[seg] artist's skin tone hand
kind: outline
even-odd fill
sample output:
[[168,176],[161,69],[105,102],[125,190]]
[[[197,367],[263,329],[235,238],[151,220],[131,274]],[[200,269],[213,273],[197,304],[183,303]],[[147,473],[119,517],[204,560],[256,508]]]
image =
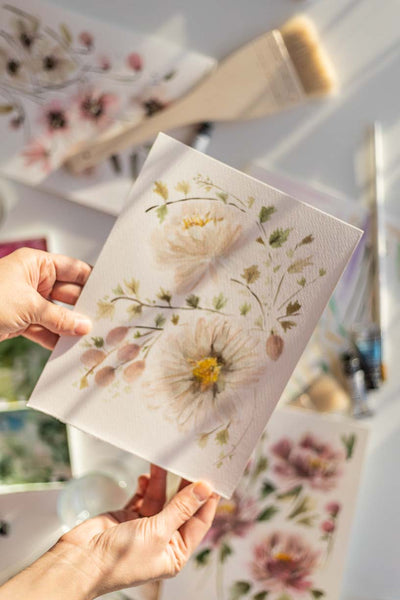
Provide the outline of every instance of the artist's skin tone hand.
[[33,600],[52,598],[59,600],[92,600],[102,594],[154,580],[173,576],[181,570],[210,527],[214,517],[219,498],[206,482],[189,483],[183,480],[177,493],[164,508],[166,484],[166,471],[152,465],[150,476],[144,474],[139,478],[137,492],[124,509],[89,519],[68,532],[45,554],[32,565],[0,588],[0,599],[16,600],[22,598]]
[[0,260],[0,299],[1,303],[0,322],[0,341],[21,335],[36,342],[49,349],[54,347],[60,335],[82,335],[90,332],[91,324],[89,319],[64,307],[54,304],[52,299],[71,305],[75,304],[91,271],[91,267],[82,261],[61,255],[48,253],[43,251],[24,248],[16,251]]

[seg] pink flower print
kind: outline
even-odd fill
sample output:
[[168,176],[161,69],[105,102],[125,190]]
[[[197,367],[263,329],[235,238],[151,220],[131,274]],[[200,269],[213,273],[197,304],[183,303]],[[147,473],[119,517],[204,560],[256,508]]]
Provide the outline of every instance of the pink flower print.
[[134,70],[135,71],[141,71],[143,67],[143,61],[141,55],[135,52],[131,53],[127,56],[127,63],[130,69]]
[[51,155],[49,148],[45,146],[40,140],[35,140],[21,152],[25,160],[25,165],[28,167],[35,165],[40,166],[45,173],[51,170],[51,163],[50,159]]
[[334,518],[337,516],[341,509],[341,507],[340,503],[333,501],[331,502],[329,502],[325,507],[326,511]]
[[332,533],[335,529],[335,524],[333,521],[329,520],[326,520],[322,522],[321,527],[322,531],[326,533]]
[[115,94],[96,92],[92,90],[87,90],[79,95],[77,99],[80,113],[82,118],[90,121],[98,126],[104,126],[110,122],[110,117],[113,111],[118,105],[118,98]]
[[241,537],[245,537],[256,521],[258,510],[256,501],[249,497],[243,498],[236,491],[230,500],[221,499],[218,505],[215,517],[211,528],[205,538],[205,542],[209,542],[214,547],[218,546],[225,536],[229,535]]
[[48,133],[53,134],[59,133],[63,133],[67,131],[69,127],[69,121],[67,113],[62,104],[59,100],[52,100],[48,105],[44,107],[43,112],[41,117],[41,121],[45,126]]
[[282,531],[274,531],[265,537],[263,541],[255,546],[253,552],[253,559],[250,565],[251,572],[255,582],[259,583],[264,591],[271,591],[280,592],[284,591],[297,592],[304,592],[310,590],[313,584],[310,578],[318,564],[319,552],[314,550],[300,535]]
[[98,63],[101,70],[106,71],[110,70],[112,65],[111,66],[111,62],[109,58],[103,55],[98,58]]
[[89,50],[93,47],[94,39],[92,35],[92,34],[87,31],[83,31],[79,34],[78,38],[79,42]]
[[271,450],[273,455],[277,460],[273,468],[276,474],[289,481],[294,484],[301,484],[308,483],[312,488],[327,491],[334,489],[338,478],[342,472],[342,466],[345,459],[344,451],[336,449],[331,445],[320,440],[310,434],[306,434],[296,443],[292,440],[285,438],[282,439],[272,446]]

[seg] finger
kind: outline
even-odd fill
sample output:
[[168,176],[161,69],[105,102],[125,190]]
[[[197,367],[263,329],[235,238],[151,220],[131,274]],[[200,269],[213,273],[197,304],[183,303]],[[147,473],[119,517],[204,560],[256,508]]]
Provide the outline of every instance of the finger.
[[155,515],[161,511],[164,506],[166,498],[166,480],[167,474],[165,470],[155,465],[151,465],[150,472],[150,480],[142,503],[141,512],[142,516],[147,517]]
[[56,344],[59,338],[58,334],[51,332],[40,325],[31,325],[22,333],[23,337],[24,337],[50,350],[52,350]]
[[89,319],[64,307],[54,304],[45,299],[37,293],[35,297],[35,308],[33,312],[33,324],[41,325],[45,328],[54,333],[61,335],[83,335],[89,332],[91,328],[91,323]]
[[135,493],[131,499],[127,503],[124,508],[129,509],[134,507],[137,505],[138,501],[142,500],[146,492],[148,485],[150,477],[148,474],[144,474],[139,476],[137,486]]
[[200,543],[211,526],[215,516],[216,511],[220,498],[217,494],[213,494],[200,509],[180,528],[179,532],[184,544],[187,549],[190,555]]
[[61,282],[57,281],[54,285],[51,293],[50,298],[57,301],[63,302],[67,304],[74,305],[78,299],[81,293],[83,288],[76,284]]
[[78,259],[68,257],[63,255],[50,253],[49,255],[52,260],[56,270],[56,277],[57,281],[74,283],[83,286],[86,282],[91,272],[91,267],[86,263]]
[[177,530],[192,517],[209,498],[212,493],[212,489],[208,483],[201,481],[187,486],[175,495],[157,517],[162,521],[161,526],[165,528],[167,535],[171,536]]

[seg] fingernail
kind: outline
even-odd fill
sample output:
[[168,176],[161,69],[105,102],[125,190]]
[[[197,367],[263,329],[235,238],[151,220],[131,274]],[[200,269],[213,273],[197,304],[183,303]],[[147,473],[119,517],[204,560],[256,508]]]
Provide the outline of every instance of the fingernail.
[[86,334],[91,330],[92,324],[90,320],[85,318],[77,318],[75,322],[74,333],[78,335],[82,335]]
[[193,489],[193,493],[196,498],[197,499],[202,502],[209,498],[212,492],[211,488],[207,483],[203,482],[197,482],[194,487]]

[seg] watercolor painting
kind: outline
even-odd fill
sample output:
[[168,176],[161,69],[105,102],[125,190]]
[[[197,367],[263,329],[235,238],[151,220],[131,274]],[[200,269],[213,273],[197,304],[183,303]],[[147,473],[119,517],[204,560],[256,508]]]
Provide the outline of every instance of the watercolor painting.
[[28,183],[38,184],[61,164],[69,149],[79,142],[90,138],[107,128],[126,122],[136,123],[161,110],[186,91],[211,68],[213,61],[195,53],[186,52],[171,42],[117,29],[38,0],[29,3],[29,7],[21,0],[0,4],[2,27],[0,34],[0,130],[7,139],[7,147],[0,158],[1,169],[5,174]]
[[174,580],[163,582],[161,599],[165,600],[190,595],[192,599],[215,598],[219,600],[311,600],[316,599],[337,600],[349,536],[349,526],[354,512],[361,467],[364,460],[368,430],[349,420],[339,420],[293,409],[278,409],[272,417],[246,468],[239,485],[230,500],[221,499],[212,527],[184,571]]
[[[130,204],[115,225],[79,302],[79,309],[93,318],[93,331],[75,344],[63,340],[57,347],[29,403],[103,439],[189,478],[205,477],[211,479],[224,496],[230,495],[337,281],[360,236],[360,231],[294,200],[161,134],[133,190]],[[332,253],[332,238],[337,246]]]

